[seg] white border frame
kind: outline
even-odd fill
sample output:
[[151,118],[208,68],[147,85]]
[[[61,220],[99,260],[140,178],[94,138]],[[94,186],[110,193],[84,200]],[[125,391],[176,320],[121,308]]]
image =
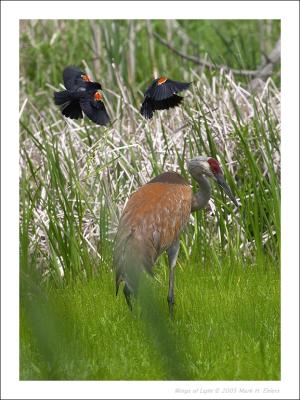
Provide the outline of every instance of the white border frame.
[[[2,348],[1,360],[2,368],[2,397],[6,399],[15,399],[70,398],[74,399],[121,398],[189,398],[224,399],[228,398],[298,399],[299,365],[299,225],[299,26],[299,5],[297,1],[265,1],[253,2],[249,1],[193,2],[184,1],[172,2],[94,2],[82,1],[71,2],[25,2],[6,1],[1,3],[1,143],[1,154],[2,224],[1,228],[2,248],[1,304]],[[282,217],[282,379],[278,382],[244,381],[190,381],[186,382],[158,381],[123,381],[119,382],[107,381],[41,381],[37,382],[19,381],[19,318],[18,291],[19,287],[18,272],[18,232],[19,228],[18,207],[18,187],[19,181],[18,156],[18,127],[19,27],[19,19],[94,19],[98,14],[101,19],[166,19],[171,18],[188,19],[282,19],[282,25]],[[238,389],[238,394],[220,394],[223,387],[234,387]],[[239,391],[240,388],[255,390],[254,392],[242,395]],[[191,393],[175,393],[176,388],[191,390]],[[273,389],[275,393],[264,393],[264,389]],[[202,393],[208,389],[212,389],[213,393]]]

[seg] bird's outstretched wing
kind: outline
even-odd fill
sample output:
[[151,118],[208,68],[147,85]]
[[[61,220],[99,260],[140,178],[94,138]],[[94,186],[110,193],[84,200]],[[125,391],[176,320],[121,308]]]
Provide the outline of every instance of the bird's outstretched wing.
[[166,99],[179,92],[188,89],[190,85],[190,83],[180,82],[168,79],[169,78],[159,78],[155,80],[154,80],[147,90],[145,94],[146,97],[150,97],[152,101],[153,100],[156,101],[160,101]]
[[183,97],[174,94],[174,95],[166,99],[157,101],[146,98],[142,104],[141,110],[140,111],[143,116],[147,119],[151,119],[153,116],[153,112],[156,110],[162,110],[171,108],[175,107],[179,105],[183,99]]
[[168,98],[164,100],[158,101],[152,101],[152,109],[155,110],[162,110],[171,108],[175,107],[180,104],[183,99],[183,97],[177,95],[173,95],[173,96]]
[[82,111],[80,105],[78,101],[74,101],[62,107],[62,113],[63,115],[72,119],[81,119],[83,118]]
[[140,112],[146,119],[151,119],[153,116],[152,102],[149,98],[145,98],[145,99],[142,104]]
[[96,101],[92,100],[89,98],[82,98],[84,99],[80,100],[80,105],[82,110],[86,115],[86,116],[94,122],[100,125],[107,125],[110,121],[110,119],[106,110],[104,103],[101,101]]

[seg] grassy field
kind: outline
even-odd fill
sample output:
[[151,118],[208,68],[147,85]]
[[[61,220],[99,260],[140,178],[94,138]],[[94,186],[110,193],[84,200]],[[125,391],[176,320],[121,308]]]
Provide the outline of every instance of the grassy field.
[[[151,379],[246,380],[280,380],[280,66],[254,90],[253,77],[230,73],[224,68],[204,68],[178,56],[156,39],[158,34],[184,53],[237,69],[257,70],[280,36],[280,21],[21,21],[20,31],[20,378],[24,380],[56,379],[143,380]],[[113,242],[119,217],[129,195],[155,175],[165,170],[177,170],[193,183],[186,172],[186,160],[195,155],[211,155],[220,161],[227,180],[237,197],[240,207],[234,208],[214,185],[209,207],[193,216],[181,238],[181,247],[175,277],[175,317],[173,321],[168,318],[167,302],[168,270],[165,256],[161,257],[155,269],[155,279],[145,279],[132,313],[128,310],[123,296],[115,297],[112,260]],[[96,126],[86,119],[79,121],[65,120],[53,103],[53,92],[61,87],[63,67],[72,64],[80,66],[103,84],[105,103],[113,123],[107,128]],[[157,114],[149,123],[139,113],[143,92],[155,73],[193,82],[182,107]]]
[[132,314],[127,309],[123,297],[115,299],[113,275],[108,271],[102,272],[99,277],[84,284],[80,282],[45,293],[38,291],[26,304],[30,311],[29,315],[23,310],[21,314],[21,379],[72,379],[153,380],[157,379],[240,380],[280,379],[279,364],[279,288],[278,273],[272,264],[254,268],[249,266],[242,268],[225,259],[221,271],[209,265],[207,270],[181,262],[176,272],[176,306],[174,320],[169,319],[166,299],[167,291],[167,266],[157,267],[157,281],[152,282],[141,309],[136,303]]

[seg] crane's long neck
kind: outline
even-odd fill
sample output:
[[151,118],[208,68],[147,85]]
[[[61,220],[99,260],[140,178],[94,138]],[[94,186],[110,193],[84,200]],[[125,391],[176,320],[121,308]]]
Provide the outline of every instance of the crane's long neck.
[[194,177],[199,185],[200,189],[199,191],[194,194],[193,193],[192,199],[191,212],[194,212],[199,210],[205,207],[209,200],[211,196],[211,188],[208,180],[202,175],[197,175],[197,177]]

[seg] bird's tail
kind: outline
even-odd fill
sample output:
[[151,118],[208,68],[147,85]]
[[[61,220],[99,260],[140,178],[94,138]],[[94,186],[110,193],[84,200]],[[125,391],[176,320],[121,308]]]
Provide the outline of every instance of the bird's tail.
[[71,102],[72,99],[70,94],[69,92],[65,90],[66,91],[54,92],[54,101],[56,105],[62,105]]
[[128,304],[128,298],[131,294],[135,294],[137,293],[139,281],[141,273],[144,269],[144,260],[139,241],[131,234],[126,237],[121,237],[117,235],[114,254],[114,265],[116,273],[116,296],[118,292],[121,282],[125,282],[124,293]]

